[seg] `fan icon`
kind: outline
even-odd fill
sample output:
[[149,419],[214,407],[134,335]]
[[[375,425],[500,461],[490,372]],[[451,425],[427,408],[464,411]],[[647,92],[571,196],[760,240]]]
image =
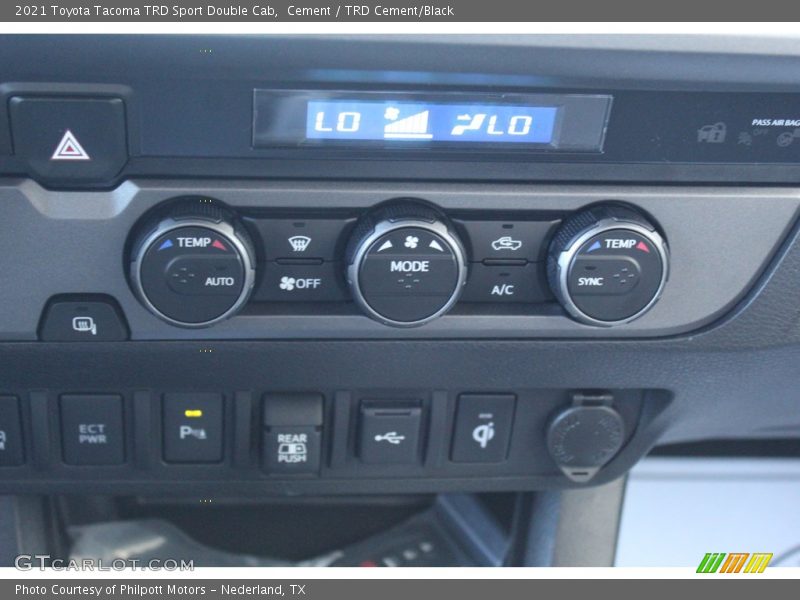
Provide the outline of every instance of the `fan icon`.
[[417,248],[419,241],[418,237],[414,236],[407,236],[404,244],[406,248],[413,249]]
[[296,279],[292,277],[285,276],[281,278],[279,286],[281,290],[287,291],[291,291],[295,289]]

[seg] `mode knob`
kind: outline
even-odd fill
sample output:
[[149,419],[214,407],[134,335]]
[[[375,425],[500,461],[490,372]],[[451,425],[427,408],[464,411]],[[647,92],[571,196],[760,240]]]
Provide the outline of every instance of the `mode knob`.
[[131,253],[131,279],[134,290],[141,301],[153,314],[174,325],[185,327],[206,327],[229,317],[242,307],[249,297],[255,277],[252,245],[247,235],[238,225],[232,213],[223,207],[204,198],[183,200],[165,215],[147,224],[135,238]]
[[358,224],[347,249],[347,279],[354,298],[367,315],[387,325],[398,327],[410,327],[422,325],[446,313],[457,302],[466,278],[466,261],[463,247],[446,219],[435,210],[423,203],[403,202],[383,207],[370,214]]
[[554,237],[550,247],[548,262],[548,275],[551,288],[567,312],[580,322],[600,326],[612,326],[627,323],[645,314],[659,299],[668,277],[668,249],[664,239],[650,222],[636,211],[622,205],[601,205],[583,211],[566,220]]

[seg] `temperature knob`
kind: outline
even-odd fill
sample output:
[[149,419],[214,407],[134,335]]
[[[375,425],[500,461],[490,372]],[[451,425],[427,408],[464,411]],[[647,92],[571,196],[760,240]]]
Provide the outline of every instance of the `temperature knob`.
[[610,326],[627,323],[643,315],[655,304],[662,292],[668,276],[668,249],[666,243],[655,227],[636,211],[620,205],[602,205],[580,212],[565,222],[552,240],[548,262],[548,276],[552,290],[567,311],[577,320],[591,325]]
[[232,315],[247,301],[254,282],[254,264],[252,246],[245,232],[238,227],[232,214],[222,207],[211,203],[206,199],[186,199],[164,217],[147,225],[133,243],[131,257],[131,278],[134,290],[144,305],[155,315],[172,324],[185,327],[204,327],[220,321]]
[[410,202],[385,207],[367,216],[356,228],[347,250],[347,279],[355,299],[368,315],[384,324],[399,327],[410,327],[424,324],[444,314],[456,303],[466,278],[466,263],[464,249],[447,221],[434,210],[426,205]]

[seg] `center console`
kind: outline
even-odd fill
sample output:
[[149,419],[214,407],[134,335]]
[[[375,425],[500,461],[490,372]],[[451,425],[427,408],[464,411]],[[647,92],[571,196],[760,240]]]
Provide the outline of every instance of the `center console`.
[[[585,51],[428,40],[402,42],[403,53],[375,40],[217,39],[214,53],[197,53],[198,38],[106,39],[102,65],[67,36],[51,38],[59,57],[25,37],[0,39],[7,65],[0,83],[0,214],[6,226],[0,240],[0,381],[0,490],[6,492],[259,497],[513,491],[574,488],[617,480],[657,442],[707,437],[780,436],[793,427],[791,403],[779,392],[792,382],[797,333],[796,230],[800,152],[799,89],[791,81],[746,85],[731,71],[719,71],[717,83],[690,81],[677,65],[645,77],[635,52],[612,56],[636,78],[621,79]],[[680,65],[702,65],[705,54],[699,51]]]

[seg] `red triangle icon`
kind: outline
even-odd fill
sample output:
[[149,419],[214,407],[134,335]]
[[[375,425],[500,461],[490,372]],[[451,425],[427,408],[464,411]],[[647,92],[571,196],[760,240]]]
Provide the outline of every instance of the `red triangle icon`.
[[636,249],[637,249],[644,252],[649,253],[650,251],[648,247],[643,241],[639,241],[639,242],[636,247]]
[[91,160],[90,156],[83,148],[75,136],[70,130],[66,131],[50,159],[56,161],[67,160]]

